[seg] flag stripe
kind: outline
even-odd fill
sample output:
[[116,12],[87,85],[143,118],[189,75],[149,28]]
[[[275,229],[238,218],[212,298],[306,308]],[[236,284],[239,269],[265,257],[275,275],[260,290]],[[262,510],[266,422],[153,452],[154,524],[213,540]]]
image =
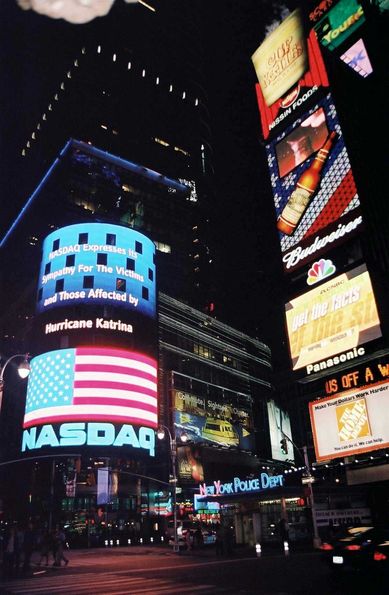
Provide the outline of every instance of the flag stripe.
[[[101,388],[98,391],[99,397],[109,397],[127,399],[150,404],[155,406],[155,409],[157,409],[157,398],[155,394],[151,396],[146,394],[140,393],[138,389],[134,390],[130,392],[127,390],[107,389]],[[96,394],[96,390],[89,387],[83,388],[75,388],[74,393],[74,402],[77,402],[77,397],[89,397]]]
[[157,376],[156,361],[153,366],[147,363],[128,358],[127,359],[108,354],[105,356],[81,355],[76,355],[76,364],[89,364],[99,368],[102,365],[115,365],[127,368],[143,371],[150,374],[155,377]]
[[81,415],[87,416],[84,419],[91,419],[91,416],[96,415],[104,416],[106,421],[110,421],[113,417],[118,416],[125,419],[130,423],[135,418],[139,420],[143,423],[146,421],[156,423],[157,419],[157,413],[143,410],[137,407],[128,407],[114,406],[110,407],[108,412],[106,405],[99,405],[95,404],[91,405],[73,405],[57,407],[49,407],[42,410],[34,411],[26,414],[24,422],[29,425],[39,420],[39,423],[46,423],[41,420],[55,418],[62,422],[65,418],[72,420],[77,418]]
[[107,406],[111,408],[111,406],[128,407],[134,408],[135,407],[140,410],[156,413],[156,407],[147,403],[142,403],[138,401],[131,401],[127,399],[117,398],[111,398],[101,397],[98,395],[93,395],[95,396],[75,397],[74,402],[75,405],[87,405],[95,403],[97,405],[101,404]]
[[155,381],[152,382],[144,379],[139,379],[130,375],[113,374],[109,374],[105,372],[100,372],[96,370],[94,373],[90,372],[75,372],[75,384],[78,382],[89,382],[100,381],[104,386],[105,382],[122,384],[125,388],[125,385],[132,386],[139,386],[155,391],[157,390],[157,385]]
[[[115,365],[99,364],[99,370],[102,372],[111,373],[126,374],[134,376],[138,378],[143,378],[155,382],[156,374],[137,369],[134,367],[128,367],[121,365]],[[94,372],[96,369],[96,364],[90,364],[76,363],[75,368],[76,373],[79,372]]]
[[156,361],[153,359],[140,353],[123,350],[102,348],[94,347],[76,347],[76,352],[77,360],[80,356],[87,355],[108,357],[106,355],[110,355],[123,358],[127,360],[132,359],[136,361],[145,363],[153,367],[156,365]]
[[134,391],[151,396],[156,396],[156,388],[143,387],[135,384],[131,384],[116,382],[101,381],[95,380],[97,381],[87,380],[88,381],[80,380],[76,380],[74,383],[74,388],[81,388],[102,389],[106,388],[116,390],[114,389],[129,391],[127,392]]
[[[152,421],[152,419],[145,421],[145,419],[138,417],[129,417],[128,414],[124,415],[118,415],[114,414],[110,415],[107,421],[107,413],[97,414],[92,412],[90,413],[79,413],[72,408],[72,412],[65,414],[57,415],[59,416],[40,417],[38,421],[34,419],[30,420],[25,420],[23,427],[25,429],[35,425],[39,422],[39,425],[81,421],[88,422],[103,422],[114,423],[131,424],[156,428],[157,426],[157,415]],[[90,411],[94,411],[93,407]]]

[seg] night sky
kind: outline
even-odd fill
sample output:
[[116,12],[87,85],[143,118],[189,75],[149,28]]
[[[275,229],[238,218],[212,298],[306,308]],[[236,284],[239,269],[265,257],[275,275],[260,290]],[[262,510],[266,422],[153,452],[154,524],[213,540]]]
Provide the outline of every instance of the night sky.
[[[205,78],[209,100],[213,138],[216,197],[211,212],[214,223],[214,236],[218,249],[215,256],[219,297],[217,309],[219,319],[267,342],[273,350],[276,357],[284,355],[282,281],[281,262],[269,176],[261,134],[259,114],[255,94],[256,76],[250,57],[264,38],[266,26],[282,18],[282,5],[266,0],[199,0],[204,21],[202,33],[205,53]],[[74,54],[74,47],[80,47],[83,38],[101,35],[102,27],[106,35],[114,35],[117,19],[123,17],[123,11],[140,10],[117,0],[109,15],[84,25],[74,25],[20,10],[15,0],[2,0],[0,9],[2,56],[2,138],[1,153],[3,158],[2,185],[3,216],[14,207],[7,193],[7,168],[12,161],[12,150],[20,150],[31,130],[31,113],[40,113]],[[292,10],[294,2],[287,5]]]

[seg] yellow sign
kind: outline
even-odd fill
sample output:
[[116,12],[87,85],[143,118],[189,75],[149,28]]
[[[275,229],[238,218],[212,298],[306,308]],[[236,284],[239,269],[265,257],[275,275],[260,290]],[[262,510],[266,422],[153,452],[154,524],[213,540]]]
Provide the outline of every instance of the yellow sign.
[[364,398],[336,407],[336,414],[339,438],[341,442],[346,442],[360,438],[365,437],[370,435],[370,431],[367,413],[366,402]]
[[265,40],[253,54],[252,59],[266,104],[270,106],[287,92],[303,75],[307,69],[308,63],[304,33],[299,10],[295,10],[281,23],[279,27],[267,36]]
[[[381,336],[380,323],[370,278],[365,266],[363,265],[351,271],[338,276],[314,289],[290,301],[286,306],[286,318],[293,369],[297,369],[352,349]],[[335,361],[327,360],[326,368],[339,363]]]

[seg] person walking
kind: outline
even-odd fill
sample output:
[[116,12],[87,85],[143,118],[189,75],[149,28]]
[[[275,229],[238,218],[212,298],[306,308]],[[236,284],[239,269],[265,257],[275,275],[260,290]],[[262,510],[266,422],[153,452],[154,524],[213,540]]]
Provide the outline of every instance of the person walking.
[[12,525],[8,531],[5,537],[3,555],[3,563],[2,574],[4,580],[11,578],[17,574],[19,562],[20,555],[20,551],[19,534],[16,525]]
[[64,531],[60,528],[58,528],[55,534],[55,540],[56,552],[54,566],[61,566],[62,561],[64,561],[66,567],[70,561],[64,556],[64,550],[66,546],[66,537]]
[[216,555],[219,556],[223,555],[224,551],[224,541],[223,528],[221,524],[219,523],[216,528],[216,539],[215,543],[216,547]]
[[24,532],[23,539],[22,549],[24,558],[23,559],[23,572],[29,572],[31,565],[31,557],[34,549],[35,541],[35,533],[33,523],[29,522]]
[[[49,562],[49,560],[50,550],[52,553],[52,540],[50,534],[47,530],[45,530],[41,538],[40,545],[40,558],[38,564],[39,567],[41,565],[43,560],[46,559],[46,564],[44,565],[48,566]],[[54,558],[55,560],[55,555]]]
[[287,521],[285,518],[281,518],[279,523],[280,535],[282,543],[287,542],[289,543],[289,526]]

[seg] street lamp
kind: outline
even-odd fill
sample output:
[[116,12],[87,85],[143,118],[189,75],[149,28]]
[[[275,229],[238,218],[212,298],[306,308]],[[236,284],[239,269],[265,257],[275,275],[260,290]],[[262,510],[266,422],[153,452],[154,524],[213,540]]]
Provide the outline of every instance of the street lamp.
[[15,354],[7,359],[4,364],[0,370],[0,411],[1,413],[2,399],[4,387],[4,373],[7,366],[13,359],[21,357],[23,358],[23,361],[19,364],[18,368],[18,372],[19,376],[23,379],[27,378],[30,372],[30,365],[28,359],[28,354]]
[[[157,432],[157,439],[163,440],[167,434],[169,438],[171,459],[172,472],[173,480],[173,515],[174,529],[173,552],[179,552],[179,546],[177,536],[177,477],[176,468],[177,448],[176,437],[172,435],[168,427],[164,425],[159,425]],[[180,436],[181,441],[185,443],[189,439],[185,433]]]

